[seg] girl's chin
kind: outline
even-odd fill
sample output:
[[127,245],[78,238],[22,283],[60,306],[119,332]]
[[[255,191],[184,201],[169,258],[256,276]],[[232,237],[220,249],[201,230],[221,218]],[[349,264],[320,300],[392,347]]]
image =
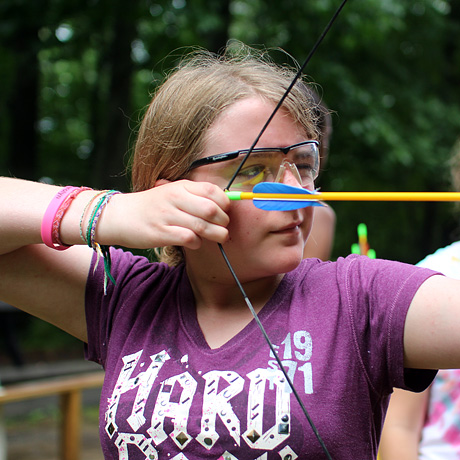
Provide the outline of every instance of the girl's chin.
[[[229,260],[237,274],[241,275],[244,279],[249,278],[254,279],[283,274],[293,270],[301,263],[303,256],[303,244],[298,244],[290,246],[281,246],[274,244],[261,245],[255,251],[250,248],[236,250],[231,243],[224,243],[223,246]],[[185,250],[195,257],[200,250]],[[224,260],[219,251],[219,259],[224,266]],[[213,243],[213,250],[218,251],[217,244]],[[208,262],[205,266],[209,267],[209,258],[207,258]],[[223,268],[226,272],[227,267]]]
[[287,273],[297,268],[300,264],[302,260],[302,257],[299,257],[294,260],[291,260],[287,261],[283,264],[284,265],[279,267],[280,273]]
[[297,268],[302,260],[303,252],[298,252],[290,251],[286,250],[284,254],[274,253],[272,257],[268,257],[265,264],[263,264],[263,268],[267,273],[271,275],[275,275],[287,273]]

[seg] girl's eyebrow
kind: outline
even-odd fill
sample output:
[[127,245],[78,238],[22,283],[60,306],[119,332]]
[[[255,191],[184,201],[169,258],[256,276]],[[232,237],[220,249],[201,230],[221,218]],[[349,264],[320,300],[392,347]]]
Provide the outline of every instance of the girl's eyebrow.
[[289,155],[289,153],[292,153],[293,158],[310,157],[315,158],[316,156],[313,152],[306,150],[299,149],[295,149],[291,151],[287,154]]
[[259,151],[255,149],[253,152],[259,158],[264,157],[268,157],[272,155],[270,154],[277,153],[282,153],[279,149],[275,148],[271,149],[263,149],[263,151]]

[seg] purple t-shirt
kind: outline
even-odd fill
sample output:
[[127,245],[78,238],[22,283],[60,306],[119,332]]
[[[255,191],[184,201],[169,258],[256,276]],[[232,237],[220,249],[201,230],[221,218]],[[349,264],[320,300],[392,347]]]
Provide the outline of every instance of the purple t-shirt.
[[[102,364],[106,372],[100,407],[101,442],[106,459],[234,460],[315,459],[326,458],[318,441],[284,379],[254,320],[219,349],[209,349],[197,321],[193,294],[184,267],[172,268],[164,264],[150,263],[145,259],[120,250],[112,250],[112,272],[116,280],[116,287],[109,282],[104,296],[103,263],[90,271],[86,294],[86,307],[88,334],[87,358]],[[435,373],[431,371],[415,371],[416,378],[409,377],[403,370],[403,328],[408,307],[417,289],[434,272],[400,263],[351,256],[333,263],[309,259],[284,277],[275,293],[261,311],[259,317],[333,459],[375,459],[388,396],[394,386],[420,390],[427,387]]]

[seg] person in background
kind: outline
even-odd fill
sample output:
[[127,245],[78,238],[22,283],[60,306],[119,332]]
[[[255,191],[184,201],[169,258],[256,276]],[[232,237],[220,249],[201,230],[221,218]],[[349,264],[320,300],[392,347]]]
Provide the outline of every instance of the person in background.
[[[7,460],[7,442],[5,424],[3,411],[3,407],[0,406],[0,460]],[[0,380],[0,393],[2,390],[2,385]]]
[[[312,228],[308,239],[305,244],[304,253],[304,258],[318,258],[324,261],[329,260],[332,252],[334,240],[336,221],[336,216],[334,210],[327,204],[324,206],[314,208],[314,215]],[[333,128],[331,114],[327,107],[321,100],[317,92],[312,91],[312,95],[317,105],[316,114],[317,112],[318,125],[320,132],[319,143],[320,141],[320,173],[325,169],[329,152],[330,140]]]
[[[383,430],[380,451],[380,460],[458,460],[460,456],[460,370],[456,369],[439,371],[431,386],[425,391],[418,393],[413,393],[396,388],[391,398]],[[450,245],[438,250],[421,261],[416,265],[438,271],[451,278],[460,279],[460,240]],[[460,137],[454,146],[451,164],[451,170],[452,182],[455,190],[460,190]]]

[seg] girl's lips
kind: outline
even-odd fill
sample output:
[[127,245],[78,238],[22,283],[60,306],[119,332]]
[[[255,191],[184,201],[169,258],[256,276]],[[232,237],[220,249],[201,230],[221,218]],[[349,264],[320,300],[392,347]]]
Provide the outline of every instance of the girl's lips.
[[279,234],[288,233],[292,233],[300,231],[300,227],[301,223],[292,223],[278,230],[272,232],[275,233]]

